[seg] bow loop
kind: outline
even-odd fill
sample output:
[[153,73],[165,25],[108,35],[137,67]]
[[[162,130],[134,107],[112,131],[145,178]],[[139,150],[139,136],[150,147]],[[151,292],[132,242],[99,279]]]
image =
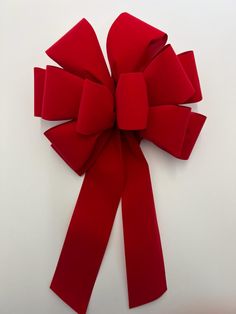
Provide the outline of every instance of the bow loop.
[[133,73],[122,73],[119,78],[116,90],[116,96],[117,118],[117,123],[119,128],[125,130],[140,130],[146,128],[147,123],[148,111],[148,100],[145,80],[141,72],[137,72]]
[[200,84],[198,74],[197,68],[193,51],[187,51],[180,54],[178,54],[178,58],[180,61],[183,67],[195,90],[195,92],[191,98],[187,100],[188,103],[197,102],[202,100],[202,96]]
[[171,45],[166,45],[162,50],[153,60],[144,71],[144,76],[146,80],[147,84],[149,98],[149,102],[151,106],[170,104],[180,104],[184,103],[194,95],[195,90],[177,55],[175,53]]
[[83,79],[64,70],[60,68],[52,66],[47,66],[46,70],[38,68],[34,68],[35,102],[35,115],[47,120],[57,120],[76,119],[78,114],[79,106],[82,93],[83,85]]
[[57,120],[78,119],[76,126],[76,131],[86,135],[94,133],[113,127],[114,119],[114,103],[113,96],[110,90],[105,86],[86,79],[84,80],[79,77],[64,70],[53,66],[47,66],[46,69],[35,68],[34,72],[35,78],[35,115],[47,120]]
[[109,137],[109,132],[98,133],[90,135],[86,135],[80,134],[76,131],[76,121],[70,121],[51,128],[44,133],[51,143],[52,147],[62,158],[77,174],[81,175],[87,171],[95,161],[103,148],[106,142]]
[[77,123],[77,131],[83,134],[92,134],[106,129],[111,128],[114,123],[114,101],[113,96],[109,89],[105,86],[91,81],[86,79],[84,83]]
[[158,106],[150,108],[148,126],[141,134],[144,138],[149,140],[164,150],[168,152],[174,156],[181,159],[188,159],[194,146],[198,136],[206,119],[206,117],[200,114],[191,112],[191,108],[183,106],[169,105],[164,106]]
[[113,76],[115,80],[118,80],[120,73],[124,73],[138,71],[142,70],[166,43],[167,39],[167,34],[156,28],[127,13],[122,13],[113,23],[108,34],[107,41],[107,52]]
[[34,70],[34,116],[39,117],[43,116],[42,115],[42,107],[44,90],[45,74],[45,69],[39,68],[40,67],[35,67]]
[[70,72],[80,76],[84,78],[88,78],[102,83],[106,85],[110,88],[112,88],[112,81],[110,77],[109,72],[96,35],[91,25],[86,19],[83,19],[78,23],[55,43],[48,49],[47,48],[46,52],[50,58],[51,58],[65,69]]

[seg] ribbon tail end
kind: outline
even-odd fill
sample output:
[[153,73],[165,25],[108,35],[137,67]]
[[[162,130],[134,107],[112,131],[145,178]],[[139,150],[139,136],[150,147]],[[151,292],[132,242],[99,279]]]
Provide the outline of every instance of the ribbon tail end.
[[146,297],[145,299],[141,300],[129,300],[129,307],[130,309],[134,308],[147,304],[156,300],[160,298],[168,289],[166,283],[165,284],[161,290],[158,293],[157,292],[155,296]]
[[85,309],[78,309],[76,305],[72,304],[74,303],[70,301],[62,291],[58,288],[56,284],[54,284],[54,281],[52,281],[49,287],[51,291],[55,293],[61,300],[73,310],[77,313],[80,314],[86,314],[87,310],[87,308]]

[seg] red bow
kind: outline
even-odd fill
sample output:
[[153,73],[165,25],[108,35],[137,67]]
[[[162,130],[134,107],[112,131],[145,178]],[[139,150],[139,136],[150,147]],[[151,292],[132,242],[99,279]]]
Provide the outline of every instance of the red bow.
[[193,52],[189,51],[176,55],[171,45],[165,45],[168,36],[161,31],[124,12],[115,21],[111,27],[107,40],[107,50],[112,76],[110,75],[95,33],[90,24],[84,18],[45,52],[63,68],[47,66],[46,70],[35,67],[35,115],[47,120],[71,120],[48,130],[44,133],[58,153],[78,175],[86,174],[69,227],[57,267],[50,288],[78,313],[85,313],[110,234],[118,205],[121,198],[129,301],[129,306],[134,307],[151,301],[162,295],[167,289],[162,251],[155,210],[148,166],[140,147],[140,142],[143,138],[151,141],[161,148],[178,158],[188,159],[206,118],[200,114],[192,112],[190,107],[178,105],[200,101],[202,97]]

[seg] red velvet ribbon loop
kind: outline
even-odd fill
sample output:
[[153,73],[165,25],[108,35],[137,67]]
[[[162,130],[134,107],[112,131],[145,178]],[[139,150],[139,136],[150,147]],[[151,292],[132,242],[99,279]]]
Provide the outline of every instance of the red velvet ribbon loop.
[[195,91],[191,98],[189,98],[186,102],[190,103],[195,102],[201,101],[202,100],[202,96],[200,84],[198,74],[195,60],[194,53],[193,51],[187,51],[180,54],[178,54],[178,58],[180,61],[188,77],[191,82],[193,87],[194,87]]
[[35,115],[40,116],[44,119],[49,120],[58,120],[75,119],[78,114],[79,106],[83,88],[83,79],[60,68],[52,66],[47,66],[45,70],[39,68],[35,68],[34,72],[35,78]]
[[114,99],[112,94],[110,90],[105,86],[91,81],[86,79],[84,83],[77,123],[77,131],[82,134],[93,134],[112,127],[114,123],[115,114],[114,113]]
[[149,102],[151,106],[171,104],[180,104],[185,102],[193,96],[195,92],[195,90],[177,55],[175,53],[171,45],[166,45],[156,57],[152,61],[147,67],[144,71],[144,76],[146,80],[149,98]]
[[122,203],[122,213],[129,302],[130,307],[139,306],[160,297],[167,290],[164,262],[153,197],[149,168],[140,147],[141,138],[147,139],[177,158],[188,159],[206,119],[204,115],[193,112],[191,108],[179,105],[202,100],[202,95],[195,60],[192,50],[178,55],[169,44],[165,46],[167,34],[127,13],[122,13],[111,26],[107,40],[107,50],[112,76],[110,75],[95,33],[91,25],[84,18],[47,50],[47,54],[63,68],[47,66],[46,70],[39,68],[34,68],[34,115],[49,120],[71,120],[45,131],[45,135],[50,141],[52,146],[65,162],[79,175],[86,174],[83,183],[50,287],[63,300],[77,312],[85,314],[108,241],[120,199]]
[[150,108],[149,114],[148,127],[140,133],[144,138],[150,140],[158,146],[174,156],[181,159],[188,159],[204,123],[206,119],[206,117],[200,114],[191,112],[191,108],[182,106],[170,105],[164,106],[158,106]]
[[97,159],[97,157],[101,151],[109,136],[108,132],[99,133],[88,135],[79,134],[76,129],[76,121],[71,121],[54,127],[48,130],[44,133],[51,143],[54,149],[63,159],[77,174],[81,175],[85,173]]
[[103,55],[96,35],[92,27],[86,19],[83,19],[77,24],[63,36],[46,51],[47,55],[60,65],[66,70],[72,73],[82,77],[91,79],[97,81],[106,85],[111,88],[113,86],[111,78]]
[[167,40],[167,34],[156,28],[127,13],[121,13],[113,23],[109,31],[107,38],[107,52],[113,76],[115,80],[118,80],[120,73],[124,73],[138,71],[143,69],[165,44]]

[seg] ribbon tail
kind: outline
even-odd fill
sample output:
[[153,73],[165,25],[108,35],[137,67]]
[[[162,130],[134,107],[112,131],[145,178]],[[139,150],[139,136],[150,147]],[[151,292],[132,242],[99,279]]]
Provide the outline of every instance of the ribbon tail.
[[163,256],[155,209],[151,183],[148,165],[137,140],[133,136],[125,135],[123,142],[123,150],[125,173],[125,185],[122,197],[122,211],[126,265],[129,300],[129,307],[132,308],[152,301],[160,297],[167,289]]
[[103,257],[108,241],[120,199],[123,182],[123,168],[121,156],[121,151],[120,138],[118,132],[114,131],[109,141],[102,151],[93,167],[87,172],[74,210],[61,253],[50,287],[62,300],[78,313],[85,314],[89,301]]

